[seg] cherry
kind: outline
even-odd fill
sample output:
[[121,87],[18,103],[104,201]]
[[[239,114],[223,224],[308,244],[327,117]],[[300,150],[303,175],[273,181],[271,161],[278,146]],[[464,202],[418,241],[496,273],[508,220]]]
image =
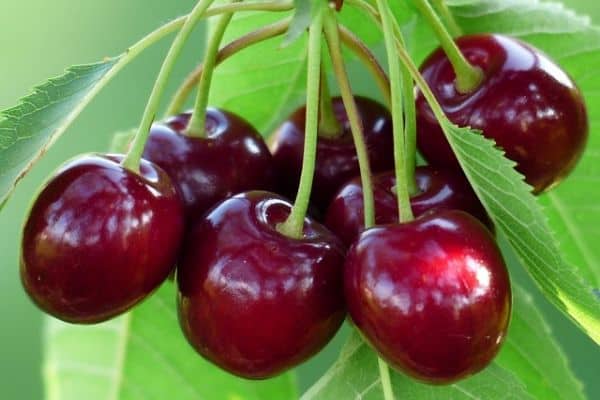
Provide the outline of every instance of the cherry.
[[341,11],[341,10],[343,6],[343,0],[330,0],[330,5],[336,9],[336,11]]
[[[457,44],[470,63],[482,69],[485,75],[484,82],[473,93],[463,94],[457,92],[454,82],[455,76],[451,65],[441,49],[432,53],[421,66],[421,72],[447,115],[454,123],[482,130],[485,136],[492,139],[506,151],[506,156],[517,163],[517,170],[524,174],[528,183],[533,186],[534,193],[539,193],[556,185],[574,168],[583,151],[588,135],[588,120],[583,97],[578,88],[564,71],[540,51],[515,39],[500,35],[480,34],[460,37]],[[457,161],[444,136],[436,119],[421,93],[417,96],[418,132],[418,146],[423,155],[430,163],[443,166],[457,166]]]
[[178,289],[178,311],[182,329],[191,345],[204,357],[227,371],[246,378],[257,379],[271,377],[297,365],[319,351],[335,334],[345,317],[345,307],[343,297],[343,273],[344,251],[341,242],[323,226],[306,218],[303,239],[292,239],[281,234],[276,228],[290,213],[291,205],[280,196],[266,192],[255,191],[240,194],[221,202],[195,224],[187,240],[177,275]]
[[[410,198],[413,215],[418,216],[433,209],[456,209],[465,211],[476,217],[493,230],[493,226],[485,210],[477,198],[468,182],[463,175],[450,171],[443,171],[431,166],[420,166],[415,169],[415,177],[419,193]],[[354,242],[364,228],[363,193],[360,177],[350,181],[343,186],[332,201],[328,209],[324,224],[348,246]],[[375,204],[375,221],[377,225],[394,223],[398,221],[398,205],[395,188],[396,180],[394,171],[389,171],[373,176],[373,185]]]
[[271,155],[262,138],[249,123],[232,113],[214,108],[207,108],[206,127],[207,134],[205,138],[192,137],[184,134],[191,116],[189,112],[178,115],[160,124],[153,124],[144,153],[145,158],[157,164],[167,172],[178,189],[185,205],[187,219],[197,219],[217,202],[244,190],[257,189],[271,189],[274,185],[274,174]]
[[21,278],[26,291],[34,302],[42,309],[57,318],[74,323],[97,323],[122,313],[146,297],[165,280],[174,267],[183,237],[183,209],[177,192],[166,173],[149,162],[142,160],[139,175],[122,167],[119,163],[123,157],[114,155],[84,155],[64,165],[44,187],[34,203],[24,227],[20,268]]
[[477,372],[484,368],[497,353],[505,337],[510,317],[511,305],[511,293],[508,273],[500,251],[490,233],[478,220],[460,210],[443,210],[429,212],[409,223],[387,225],[366,230],[351,248],[346,259],[344,281],[348,310],[354,322],[366,339],[391,366],[421,380],[436,384],[447,384]]
[[[317,145],[317,155],[311,200],[318,209],[324,211],[339,188],[346,181],[359,174],[359,166],[348,118],[341,97],[334,97],[332,101],[334,112],[342,128],[342,132],[336,138],[319,137]],[[291,198],[295,197],[298,186],[302,164],[306,107],[304,106],[297,110],[278,128],[271,143],[271,147],[278,176],[278,191]],[[393,145],[391,116],[385,107],[370,99],[362,97],[355,97],[357,106],[364,130],[364,135],[368,150],[372,172],[380,172],[393,168]]]

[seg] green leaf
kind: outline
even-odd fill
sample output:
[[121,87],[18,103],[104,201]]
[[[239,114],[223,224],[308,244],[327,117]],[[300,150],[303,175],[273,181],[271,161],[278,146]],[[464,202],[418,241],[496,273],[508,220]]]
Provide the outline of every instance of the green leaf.
[[293,42],[306,32],[309,27],[319,0],[295,0],[295,12],[282,46],[286,46]]
[[[285,47],[281,47],[281,39],[276,38],[256,45],[250,50],[239,53],[230,61],[225,62],[215,70],[210,95],[210,103],[241,115],[251,122],[265,137],[269,136],[280,122],[284,120],[295,108],[304,103],[306,79],[306,38],[302,37]],[[287,13],[270,13],[248,12],[235,15],[225,35],[224,42],[228,42],[262,26],[273,22],[288,15]]]
[[[518,286],[514,288],[513,317],[506,342],[495,362],[479,374],[449,386],[432,386],[419,383],[403,375],[392,371],[392,383],[394,393],[397,399],[407,400],[440,399],[483,399],[487,400],[502,399],[583,399],[582,389],[580,384],[568,369],[564,355],[552,336],[546,323],[525,291]],[[302,396],[302,400],[354,399],[356,400],[383,399],[382,390],[379,378],[376,354],[362,340],[355,330],[336,362],[321,379]]]
[[[377,356],[355,330],[342,350],[339,358],[323,377],[316,382],[301,398],[301,400],[328,400],[333,399],[356,400],[379,400],[383,398],[382,389],[378,371]],[[532,399],[525,387],[512,373],[495,364],[490,366],[480,373],[472,377],[449,386],[434,386],[420,383],[404,375],[391,371],[391,377],[394,394],[397,399],[408,400],[446,399],[450,400],[473,399],[491,400],[495,399],[514,400]]]
[[[596,206],[600,194],[600,137],[595,134],[600,128],[600,75],[594,72],[600,69],[600,28],[591,25],[589,18],[580,16],[565,8],[563,4],[534,0],[449,0],[451,10],[466,33],[493,32],[507,34],[521,39],[544,51],[557,61],[573,78],[585,95],[590,121],[590,135],[587,149],[576,170],[560,186],[539,198],[559,245],[560,251],[567,263],[575,267],[578,274],[585,278],[596,289],[600,289],[600,248],[593,243],[600,232],[600,207]],[[420,43],[415,56],[420,60],[436,45],[433,36],[427,29],[421,29],[422,34],[413,39]]]
[[492,23],[497,32],[507,33],[520,38],[543,50],[555,59],[574,79],[580,87],[586,99],[590,120],[590,137],[586,152],[575,172],[560,186],[540,198],[545,208],[545,212],[560,244],[560,249],[567,261],[578,268],[579,272],[596,288],[600,288],[600,247],[595,246],[594,239],[600,232],[600,208],[595,200],[600,197],[600,187],[596,184],[600,179],[600,138],[594,134],[600,127],[600,76],[592,72],[600,69],[600,29],[591,25],[589,18],[578,16],[559,3],[543,3],[536,1],[517,1],[513,0],[510,9],[503,10],[489,1],[476,5],[465,5],[453,8],[463,26],[470,32],[486,30]]
[[201,358],[186,342],[180,330],[175,305],[175,286],[169,281],[160,290],[130,313],[106,323],[89,326],[70,325],[50,318],[46,320],[44,376],[49,400],[110,400],[163,399],[192,400],[204,399],[219,400],[238,400],[293,399],[297,398],[294,375],[288,373],[272,380],[258,381],[243,380],[224,372]]
[[513,284],[513,312],[507,339],[496,361],[498,365],[510,371],[517,376],[526,387],[528,392],[537,399],[567,399],[572,400],[585,399],[582,385],[571,371],[565,355],[560,346],[553,336],[550,328],[528,293],[520,286]]
[[18,182],[28,171],[36,160],[43,155],[46,150],[66,129],[105,84],[108,80],[104,79],[121,58],[112,58],[99,63],[71,67],[61,76],[50,80],[34,89],[33,93],[22,99],[18,105],[0,113],[0,207],[4,204]]
[[[542,210],[531,196],[525,194],[526,187],[514,183],[521,178],[509,170],[509,166],[493,156],[480,160],[470,157],[472,171],[480,164],[483,176],[475,177],[480,182],[471,182],[485,187],[487,203],[496,202],[493,206],[496,218],[504,219],[502,224],[511,231],[506,233],[522,261],[550,301],[569,314],[596,342],[600,342],[600,297],[598,293],[600,274],[600,249],[592,243],[600,225],[600,208],[596,206],[600,191],[594,184],[599,173],[600,141],[593,133],[596,127],[600,128],[600,114],[596,111],[600,106],[600,77],[592,72],[600,68],[600,29],[592,26],[588,18],[577,16],[561,4],[528,0],[449,0],[448,5],[465,33],[489,32],[502,33],[517,37],[543,50],[558,61],[574,78],[586,96],[591,125],[591,134],[587,150],[575,172],[560,186],[541,198]],[[438,45],[431,30],[419,16],[409,17],[409,10],[396,7],[406,20],[412,21],[403,27],[412,34],[408,39],[415,60],[421,60]],[[498,191],[489,191],[490,187],[505,172],[510,172],[511,179],[504,175]],[[492,175],[490,166],[496,166],[499,161],[504,172]],[[465,145],[479,147],[480,152],[486,152],[483,147],[492,147],[481,142]],[[457,131],[452,129],[453,136],[460,136]],[[521,210],[514,210],[520,204]],[[493,192],[501,196],[495,198]]]
[[477,132],[466,128],[460,128],[446,121],[441,121],[442,127],[464,171],[481,201],[497,226],[506,237],[522,263],[534,279],[548,300],[569,316],[596,342],[600,344],[600,299],[596,297],[591,286],[578,275],[575,268],[565,262],[551,233],[541,207],[520,174],[514,168],[515,163],[505,158],[502,151],[495,147],[493,141],[487,139]]

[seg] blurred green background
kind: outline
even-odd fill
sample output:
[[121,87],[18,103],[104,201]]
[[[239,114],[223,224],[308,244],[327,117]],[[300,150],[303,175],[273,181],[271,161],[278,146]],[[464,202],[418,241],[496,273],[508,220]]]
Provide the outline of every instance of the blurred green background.
[[[43,398],[40,370],[42,351],[41,335],[42,327],[42,315],[29,301],[23,293],[18,276],[18,253],[20,229],[30,201],[37,188],[50,171],[66,159],[82,152],[105,150],[113,132],[135,126],[138,122],[169,39],[145,53],[107,87],[22,182],[0,215],[0,398],[10,400],[37,400]],[[191,8],[193,0],[166,1],[162,0],[106,0],[102,1],[46,0],[0,0],[0,48],[4,51],[0,67],[0,110],[14,105],[20,97],[28,93],[32,86],[60,73],[68,65],[92,62],[111,55],[116,55],[154,28]],[[584,383],[590,399],[600,399],[600,352],[597,346],[582,334],[538,296],[536,300],[551,321],[554,332],[566,351],[576,373]],[[197,35],[176,68],[171,89],[201,57],[200,39]],[[579,11],[590,15],[600,25],[600,3],[590,0],[565,0],[566,4]],[[317,371],[313,368],[304,368],[302,381],[305,385]]]

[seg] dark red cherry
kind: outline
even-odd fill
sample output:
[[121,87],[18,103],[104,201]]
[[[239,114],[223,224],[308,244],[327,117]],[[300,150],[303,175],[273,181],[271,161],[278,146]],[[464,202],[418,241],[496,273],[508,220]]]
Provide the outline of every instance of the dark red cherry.
[[382,226],[366,230],[351,248],[346,259],[344,281],[348,310],[356,326],[366,339],[391,366],[423,381],[436,384],[447,384],[475,373],[487,366],[497,353],[505,337],[511,314],[511,292],[508,273],[500,251],[488,230],[476,219],[462,211],[444,210],[430,212],[409,223]]
[[[443,171],[431,166],[421,166],[416,168],[415,177],[419,193],[410,198],[413,215],[418,216],[434,209],[453,209],[462,210],[474,216],[483,222],[492,230],[493,226],[485,210],[465,177],[461,174],[451,171]],[[357,177],[344,185],[332,201],[326,214],[325,225],[334,233],[348,246],[356,240],[364,228],[363,193],[360,178]],[[394,171],[389,171],[373,176],[373,184],[375,207],[375,221],[377,225],[394,223],[398,221],[398,213],[396,191],[396,180]]]
[[330,5],[334,7],[337,11],[340,11],[342,9],[343,5],[343,0],[330,0]]
[[20,265],[21,278],[26,291],[34,302],[43,310],[57,318],[73,323],[97,323],[122,313],[146,297],[166,279],[174,267],[182,241],[184,221],[182,205],[176,190],[165,172],[149,162],[142,160],[140,176],[122,167],[119,163],[123,156],[109,155],[85,155],[67,163],[50,180],[41,191],[34,203],[24,227]]
[[[535,194],[549,189],[560,182],[575,166],[584,149],[588,134],[588,119],[582,94],[567,74],[542,52],[513,38],[500,35],[481,34],[461,37],[457,41],[458,46],[470,62],[483,70],[485,77],[480,87],[468,94],[459,94],[454,86],[455,75],[449,61],[439,48],[421,66],[422,73],[448,117],[456,124],[482,130],[485,136],[492,139],[506,151],[506,156],[518,163],[517,170],[524,174],[528,183],[533,186]],[[457,162],[432,112],[420,92],[417,98],[418,128],[418,146],[423,155],[431,164],[457,167]]]
[[262,138],[250,124],[241,118],[231,113],[214,108],[207,108],[206,127],[207,134],[206,138],[190,137],[184,133],[192,113],[179,114],[163,123],[153,124],[144,153],[145,158],[157,164],[167,172],[177,187],[183,199],[188,219],[198,218],[218,201],[243,191],[253,189],[271,189],[274,185],[274,174],[271,155]]
[[344,251],[341,242],[323,226],[306,218],[303,239],[292,239],[279,233],[276,227],[287,218],[291,209],[290,202],[272,193],[255,191],[237,195],[218,204],[205,217],[197,221],[187,240],[177,275],[178,289],[178,308],[180,324],[190,344],[204,357],[229,372],[249,379],[261,379],[276,375],[304,361],[320,350],[333,336],[346,316],[343,295],[343,273]]
[[[316,166],[311,199],[319,210],[325,211],[329,203],[337,191],[346,181],[359,174],[358,161],[347,115],[341,97],[334,97],[332,101],[335,114],[342,128],[339,136],[335,138],[318,137]],[[271,143],[271,147],[278,176],[278,191],[293,199],[297,191],[302,164],[306,107],[301,107],[292,114],[277,130]],[[355,98],[364,130],[364,135],[368,150],[372,172],[381,172],[393,168],[393,144],[391,116],[385,107],[370,99],[356,96]]]

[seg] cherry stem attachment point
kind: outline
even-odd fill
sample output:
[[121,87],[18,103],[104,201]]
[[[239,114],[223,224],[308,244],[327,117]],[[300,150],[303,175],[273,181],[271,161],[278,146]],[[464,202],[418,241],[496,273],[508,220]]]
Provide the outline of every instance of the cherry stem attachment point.
[[364,217],[364,222],[365,228],[369,228],[375,225],[374,197],[373,192],[372,177],[362,123],[352,91],[350,84],[348,75],[345,67],[340,44],[340,36],[335,11],[329,10],[325,18],[324,23],[325,34],[334,71],[337,79],[345,109],[348,116],[358,160],[363,191]]
[[[291,16],[274,23],[263,27],[234,40],[221,48],[217,55],[216,66],[239,52],[256,44],[283,34],[288,30],[291,20]],[[204,68],[204,64],[200,64],[185,80],[177,90],[171,101],[166,113],[167,117],[181,112],[191,92],[198,84]]]
[[[208,42],[205,54],[203,71],[200,77],[197,94],[192,116],[186,130],[188,136],[201,138],[206,136],[206,111],[208,104],[211,83],[213,74],[217,61],[219,47],[225,32],[233,16],[233,13],[227,13],[222,15],[216,25]],[[240,0],[235,0],[231,3],[235,3]]]
[[122,166],[138,173],[141,159],[149,133],[152,124],[156,115],[162,95],[175,63],[180,54],[183,47],[194,28],[210,6],[215,0],[200,0],[192,10],[173,42],[164,60],[147,104],[137,133],[133,141],[132,146],[122,162]]
[[376,57],[364,42],[343,25],[339,25],[340,37],[345,46],[349,48],[365,66],[369,70],[380,90],[387,106],[389,107],[391,103],[390,83],[387,75],[385,71],[379,63]]
[[399,222],[407,222],[414,218],[412,212],[410,201],[407,177],[406,145],[404,134],[403,106],[402,93],[402,79],[401,66],[397,58],[395,43],[395,36],[393,24],[393,17],[386,0],[377,0],[378,7],[381,18],[388,61],[391,85],[391,91],[392,99],[391,108],[393,124],[394,150],[394,155],[396,182],[396,190],[398,206]]
[[471,65],[464,56],[438,16],[433,9],[428,0],[414,0],[415,4],[419,9],[435,33],[445,53],[453,67],[456,77],[455,85],[456,89],[459,93],[469,93],[477,89],[484,79],[483,71],[478,67]]
[[342,132],[342,128],[336,116],[333,106],[333,104],[329,89],[329,85],[327,77],[327,74],[324,63],[322,61],[320,87],[320,99],[319,97],[320,110],[319,129],[318,131],[319,137],[328,138],[337,138]]
[[296,198],[290,214],[286,220],[278,226],[278,231],[289,237],[299,239],[303,237],[304,222],[309,205],[316,163],[319,120],[319,103],[321,80],[321,68],[323,21],[324,8],[320,7],[313,19],[309,28],[307,74],[307,92],[305,134],[302,169]]

